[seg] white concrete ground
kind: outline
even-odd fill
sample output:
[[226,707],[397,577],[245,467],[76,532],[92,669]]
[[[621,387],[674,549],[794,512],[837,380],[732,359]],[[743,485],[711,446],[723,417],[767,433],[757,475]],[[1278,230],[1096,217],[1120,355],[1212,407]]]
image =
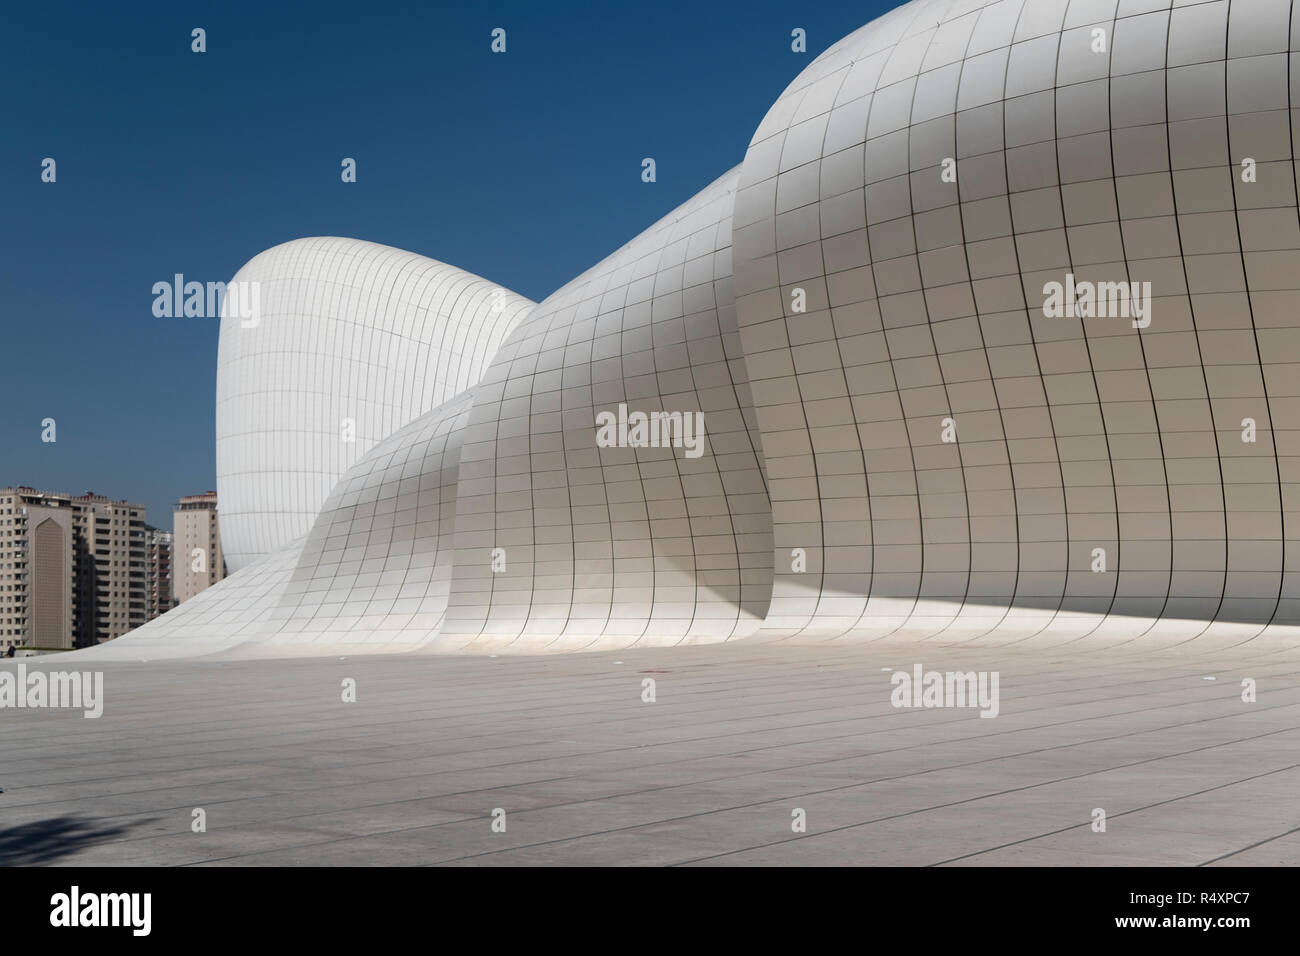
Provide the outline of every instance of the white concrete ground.
[[[9,864],[160,865],[706,864],[1095,865],[1297,864],[1300,852],[1300,650],[1254,641],[1230,650],[946,647],[911,642],[811,646],[738,644],[531,657],[381,656],[318,659],[109,663],[50,658],[41,666],[103,669],[106,709],[97,721],[68,710],[0,710],[0,862]],[[910,670],[919,662],[926,670],[999,671],[1000,713],[983,720],[974,709],[901,709],[891,706],[890,667]],[[1256,680],[1257,701],[1242,701],[1242,678]],[[207,832],[191,832],[194,808],[205,810]],[[356,703],[341,701],[344,679],[356,680]],[[795,809],[806,812],[807,833],[791,832]],[[1091,829],[1095,807],[1107,813],[1105,833]],[[505,810],[506,833],[491,828],[495,808]],[[655,680],[655,703],[641,700],[646,678]]]

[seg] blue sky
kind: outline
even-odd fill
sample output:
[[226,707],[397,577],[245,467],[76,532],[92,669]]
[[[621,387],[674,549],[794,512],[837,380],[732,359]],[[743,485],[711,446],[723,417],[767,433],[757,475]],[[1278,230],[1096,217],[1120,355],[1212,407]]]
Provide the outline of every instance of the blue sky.
[[[465,268],[540,301],[740,161],[753,130],[782,89],[818,52],[896,4],[760,2],[393,4],[379,3],[266,4],[248,3],[6,4],[0,20],[0,341],[4,343],[4,415],[0,420],[0,483],[121,496],[147,505],[150,523],[169,529],[177,497],[214,487],[215,319],[154,318],[152,286],[179,273],[197,281],[226,280],[260,250],[294,238],[315,235],[353,236],[403,248]],[[490,53],[491,29],[507,29],[507,54]],[[357,159],[358,183],[340,183],[340,161]],[[790,52],[790,32],[807,30],[808,54]],[[641,158],[656,159],[658,182],[641,183]],[[190,52],[192,28],[207,30],[207,53]],[[41,443],[41,420],[57,420],[57,443]],[[44,157],[57,160],[57,183],[40,182]]]

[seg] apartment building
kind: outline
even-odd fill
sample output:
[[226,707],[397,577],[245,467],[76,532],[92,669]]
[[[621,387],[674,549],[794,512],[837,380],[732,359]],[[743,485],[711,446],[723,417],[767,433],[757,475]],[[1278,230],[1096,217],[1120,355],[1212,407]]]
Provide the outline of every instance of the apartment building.
[[112,639],[145,623],[148,606],[144,506],[88,492],[79,496],[18,486],[0,489],[0,648],[16,645],[55,648],[86,646]]
[[146,525],[146,557],[147,619],[151,620],[166,612],[174,605],[174,599],[172,585],[173,533]]
[[220,540],[216,491],[209,491],[204,493],[182,497],[174,510],[173,545],[174,549],[173,590],[177,606],[226,577],[226,568]]
[[76,563],[79,613],[77,647],[110,640],[146,622],[147,609],[145,508],[140,505],[114,500],[88,492],[71,500],[80,528],[78,546],[81,552]]

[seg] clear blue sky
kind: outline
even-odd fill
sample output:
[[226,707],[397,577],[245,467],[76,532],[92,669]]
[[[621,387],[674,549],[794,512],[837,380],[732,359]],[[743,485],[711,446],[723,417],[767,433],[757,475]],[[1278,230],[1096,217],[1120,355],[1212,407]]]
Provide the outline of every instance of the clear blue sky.
[[[0,353],[4,358],[0,485],[25,484],[77,493],[88,490],[145,503],[151,523],[168,529],[177,497],[215,487],[214,410],[217,321],[152,316],[152,285],[179,273],[198,281],[226,280],[259,251],[299,236],[340,235],[386,243],[460,266],[540,301],[740,161],[753,130],[785,85],[824,48],[896,4],[891,2],[679,2],[588,4],[550,2],[377,3],[5,3],[0,18]],[[357,158],[358,183],[340,183],[340,160]],[[490,32],[507,29],[508,53],[490,53]],[[655,157],[659,182],[642,184],[640,161]],[[40,182],[42,158],[56,158],[58,183]],[[807,30],[808,54],[790,52],[790,32]],[[41,419],[57,419],[57,443],[41,443]],[[207,29],[207,53],[190,52],[193,27]]]

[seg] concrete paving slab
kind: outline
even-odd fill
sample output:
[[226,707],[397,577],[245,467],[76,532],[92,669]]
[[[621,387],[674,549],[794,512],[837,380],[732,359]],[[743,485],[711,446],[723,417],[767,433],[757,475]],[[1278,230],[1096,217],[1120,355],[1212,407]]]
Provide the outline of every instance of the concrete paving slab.
[[[1219,650],[979,647],[886,644],[824,645],[740,643],[528,658],[397,656],[94,664],[105,673],[105,708],[97,720],[59,709],[0,710],[0,862],[94,865],[1058,865],[1192,865],[1217,861],[1282,866],[1300,857],[1294,796],[1300,775],[1300,652],[1251,647]],[[980,718],[976,707],[893,707],[889,674],[920,662],[926,670],[996,670],[1000,673],[998,717]],[[1108,832],[1090,831],[1093,807],[1107,808]],[[1257,700],[1243,701],[1239,674],[1257,679]],[[190,831],[193,808],[207,812],[207,833]],[[492,810],[506,810],[507,832],[492,832]],[[656,679],[655,703],[640,699],[645,676]],[[792,832],[791,812],[806,811],[807,833]],[[357,702],[343,702],[343,679],[356,680]]]

